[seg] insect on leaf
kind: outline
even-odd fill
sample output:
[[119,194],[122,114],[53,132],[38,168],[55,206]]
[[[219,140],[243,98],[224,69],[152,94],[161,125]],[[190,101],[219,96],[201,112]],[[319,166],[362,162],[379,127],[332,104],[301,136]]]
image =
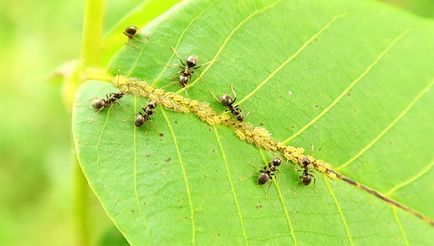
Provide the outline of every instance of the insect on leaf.
[[[307,154],[330,164],[332,170],[349,178],[332,180],[318,170],[310,169],[316,181],[305,187],[300,181],[300,167],[284,160],[281,153],[264,150],[239,138],[232,128],[219,124],[210,126],[191,113],[178,113],[158,106],[150,120],[139,129],[134,126],[135,114],[148,103],[147,99],[136,95],[126,95],[110,108],[97,113],[89,107],[89,100],[118,90],[108,83],[89,81],[80,88],[75,102],[73,125],[74,137],[80,163],[91,187],[114,222],[130,243],[136,245],[198,244],[229,245],[254,244],[357,244],[429,244],[434,237],[434,227],[430,224],[434,218],[434,150],[434,23],[375,2],[339,0],[223,1],[184,1],[144,28],[150,39],[140,42],[130,40],[111,61],[110,72],[146,81],[151,85],[202,102],[208,102],[215,112],[224,113],[226,108],[213,98],[209,90],[218,96],[231,93],[232,84],[237,95],[236,103],[245,115],[245,122],[266,128],[277,141],[305,149]],[[185,60],[189,55],[198,55],[198,65],[208,63],[195,71],[186,88],[181,90],[177,82],[171,79],[179,70],[180,62],[171,47]],[[283,160],[268,191],[268,184],[261,186],[257,184],[259,172],[274,156],[280,156]]]

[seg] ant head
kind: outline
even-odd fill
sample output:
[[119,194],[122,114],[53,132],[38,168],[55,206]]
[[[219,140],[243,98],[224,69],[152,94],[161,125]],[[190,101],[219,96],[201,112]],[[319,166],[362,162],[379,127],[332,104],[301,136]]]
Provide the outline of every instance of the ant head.
[[155,109],[157,105],[156,102],[150,102],[148,105],[149,108],[151,109]]
[[92,107],[96,110],[98,110],[102,109],[105,105],[105,100],[100,98],[96,98],[92,103]]
[[236,117],[238,121],[243,122],[244,118],[244,115],[240,113],[236,116]]
[[261,173],[258,178],[258,184],[261,185],[262,185],[268,182],[269,178],[270,179],[268,174],[266,173]]
[[186,62],[187,66],[190,67],[194,67],[196,66],[198,61],[198,57],[194,55],[190,55],[192,56],[187,57]]
[[231,106],[233,104],[234,100],[232,97],[226,94],[222,95],[220,99],[221,103],[225,106]]
[[140,127],[145,123],[146,119],[143,115],[139,113],[136,117],[135,121],[135,125],[136,127]]
[[301,161],[303,166],[306,167],[311,163],[308,157],[306,156],[304,156]]
[[129,38],[131,38],[137,33],[138,29],[136,26],[130,26],[126,28],[123,33]]
[[281,159],[277,157],[276,157],[272,160],[272,164],[275,166],[279,166],[281,163]]

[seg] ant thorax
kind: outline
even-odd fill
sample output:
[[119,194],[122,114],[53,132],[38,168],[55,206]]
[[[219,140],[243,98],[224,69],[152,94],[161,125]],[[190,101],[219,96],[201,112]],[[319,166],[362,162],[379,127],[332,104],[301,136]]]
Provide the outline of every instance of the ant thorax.
[[258,178],[258,184],[261,185],[262,185],[266,183],[270,180],[269,174],[267,173],[261,173]]

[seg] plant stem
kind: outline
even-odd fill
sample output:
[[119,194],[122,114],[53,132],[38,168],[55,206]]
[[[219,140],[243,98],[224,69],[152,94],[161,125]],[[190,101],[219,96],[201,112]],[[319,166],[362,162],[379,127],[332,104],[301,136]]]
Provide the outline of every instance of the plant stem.
[[90,236],[89,238],[90,233],[88,213],[89,207],[87,206],[89,202],[89,188],[85,178],[80,167],[76,158],[74,158],[74,183],[75,187],[74,192],[74,202],[75,226],[77,235],[76,240],[77,245],[83,246],[86,245],[90,245]]
[[[81,56],[80,64],[69,82],[68,90],[67,94],[70,102],[75,94],[78,87],[83,81],[82,79],[83,75],[87,69],[100,66],[101,52],[101,45],[103,24],[104,12],[104,0],[86,0],[83,22],[82,44],[80,58]],[[74,151],[74,172],[75,200],[74,204],[76,228],[77,245],[90,245],[90,236],[91,234],[89,224],[89,189],[88,185],[80,167]]]
[[100,66],[101,49],[102,31],[103,27],[104,7],[104,0],[86,0],[85,13],[84,12],[83,27],[82,49],[81,52],[81,68],[82,70],[88,67],[93,66]]

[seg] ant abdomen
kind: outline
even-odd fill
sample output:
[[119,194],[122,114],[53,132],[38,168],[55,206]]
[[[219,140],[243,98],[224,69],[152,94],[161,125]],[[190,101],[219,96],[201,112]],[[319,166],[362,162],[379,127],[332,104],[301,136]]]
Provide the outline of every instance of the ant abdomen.
[[136,117],[135,122],[135,126],[137,127],[141,127],[146,121],[146,120],[145,116],[141,113],[139,111],[139,113]]
[[258,184],[261,185],[262,185],[268,182],[270,179],[269,175],[266,173],[261,173],[258,178]]
[[226,94],[225,94],[221,96],[220,100],[223,105],[229,107],[227,106],[231,106],[234,102],[234,99],[230,96]]
[[96,98],[92,103],[92,107],[96,110],[100,110],[100,109],[104,108],[105,104],[105,103],[104,99],[98,98]]

